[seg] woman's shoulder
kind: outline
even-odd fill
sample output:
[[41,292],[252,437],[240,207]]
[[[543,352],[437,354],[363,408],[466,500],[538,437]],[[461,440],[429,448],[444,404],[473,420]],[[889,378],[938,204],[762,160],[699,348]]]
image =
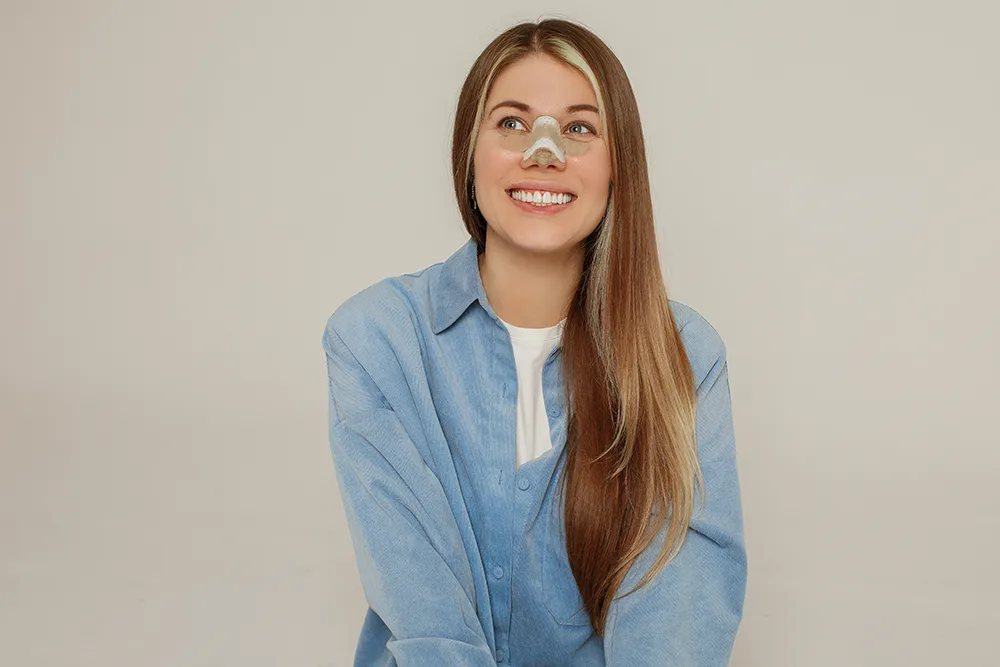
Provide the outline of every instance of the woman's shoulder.
[[385,344],[396,348],[402,340],[412,340],[421,324],[427,321],[428,299],[424,297],[428,292],[428,284],[441,262],[415,272],[389,276],[365,287],[346,298],[327,319],[323,336],[337,334],[357,355],[364,352],[377,353],[386,351]]
[[670,299],[669,304],[674,321],[683,343],[696,379],[704,378],[717,363],[725,361],[727,352],[723,338],[715,327],[704,315],[685,303]]

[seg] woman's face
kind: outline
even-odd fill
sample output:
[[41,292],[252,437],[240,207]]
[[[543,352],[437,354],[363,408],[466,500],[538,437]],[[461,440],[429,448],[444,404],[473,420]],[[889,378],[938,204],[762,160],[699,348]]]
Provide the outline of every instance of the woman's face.
[[[611,167],[605,131],[600,122],[595,94],[587,79],[575,69],[547,55],[531,55],[508,67],[496,78],[486,103],[474,150],[473,165],[476,201],[491,231],[509,243],[525,250],[541,252],[571,248],[584,240],[600,224],[608,203]],[[587,151],[581,154],[565,154],[565,163],[555,159],[544,165],[534,161],[522,165],[525,152],[512,148],[505,139],[513,133],[529,134],[536,118],[547,114],[558,121],[560,130],[569,141],[587,143]],[[553,191],[568,191],[577,197],[567,205],[537,208],[513,199],[509,191],[523,181],[536,181],[535,185],[523,189],[545,192],[547,183]],[[568,107],[588,104],[592,109],[569,112]]]

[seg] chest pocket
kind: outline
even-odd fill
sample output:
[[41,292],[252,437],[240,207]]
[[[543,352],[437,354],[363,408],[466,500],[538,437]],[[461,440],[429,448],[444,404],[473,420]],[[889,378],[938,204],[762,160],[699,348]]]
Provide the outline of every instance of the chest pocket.
[[569,563],[565,545],[565,530],[560,513],[554,509],[558,506],[554,504],[548,520],[548,529],[544,532],[541,577],[543,588],[543,600],[547,609],[557,622],[563,625],[578,626],[586,626],[592,624],[589,615],[584,607],[584,603]]

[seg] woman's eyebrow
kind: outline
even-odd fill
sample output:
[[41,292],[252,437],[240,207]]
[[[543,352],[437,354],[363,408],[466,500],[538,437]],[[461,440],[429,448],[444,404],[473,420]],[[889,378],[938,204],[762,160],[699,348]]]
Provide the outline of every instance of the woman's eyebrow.
[[[488,115],[492,115],[498,108],[505,107],[512,107],[526,113],[534,113],[530,106],[522,102],[514,100],[505,100],[495,105],[490,111]],[[590,104],[577,104],[566,107],[565,113],[574,113],[580,111],[590,111],[596,114],[600,114],[598,108]]]

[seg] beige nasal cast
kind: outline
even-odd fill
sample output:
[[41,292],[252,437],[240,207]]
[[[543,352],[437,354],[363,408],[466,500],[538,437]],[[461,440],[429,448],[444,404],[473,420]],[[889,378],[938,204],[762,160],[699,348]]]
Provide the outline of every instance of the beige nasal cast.
[[501,135],[503,144],[512,150],[523,151],[522,167],[527,167],[533,162],[545,167],[551,162],[556,161],[566,164],[566,155],[578,155],[587,152],[590,147],[588,141],[593,135],[585,134],[586,140],[565,137],[560,131],[558,120],[550,116],[540,116],[535,120],[530,133],[518,132],[505,133]]

